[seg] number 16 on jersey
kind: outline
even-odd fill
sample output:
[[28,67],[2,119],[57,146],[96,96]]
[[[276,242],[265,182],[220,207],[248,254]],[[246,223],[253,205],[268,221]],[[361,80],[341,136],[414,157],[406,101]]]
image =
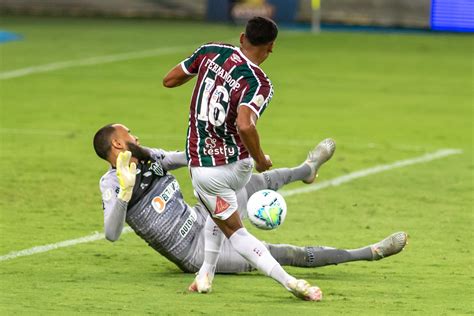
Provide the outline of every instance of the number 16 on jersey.
[[200,104],[200,111],[198,115],[198,120],[209,122],[215,126],[220,126],[224,123],[226,116],[226,108],[229,101],[229,92],[221,85],[215,87],[214,91],[211,96],[211,92],[215,84],[215,80],[209,78],[205,78],[205,85]]

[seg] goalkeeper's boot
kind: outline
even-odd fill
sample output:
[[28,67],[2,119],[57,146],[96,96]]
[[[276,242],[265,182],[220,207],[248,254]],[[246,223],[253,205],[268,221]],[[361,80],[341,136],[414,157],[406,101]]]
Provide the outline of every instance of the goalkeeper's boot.
[[188,288],[188,290],[192,292],[204,293],[210,293],[212,290],[212,282],[209,277],[207,273],[202,277],[198,274],[197,273],[195,279],[192,283]]
[[371,246],[373,256],[373,260],[379,260],[396,254],[402,251],[407,244],[408,240],[408,235],[404,232],[398,232],[391,235],[379,242]]
[[306,281],[301,279],[299,280],[294,279],[296,280],[290,281],[287,285],[288,289],[292,294],[301,299],[309,301],[322,301],[322,292],[318,286],[312,286]]
[[306,161],[303,163],[308,165],[311,169],[311,173],[306,179],[302,179],[304,183],[309,184],[313,183],[317,176],[317,172],[321,165],[328,161],[333,155],[335,151],[336,147],[335,141],[329,138],[320,142],[313,150],[309,152]]

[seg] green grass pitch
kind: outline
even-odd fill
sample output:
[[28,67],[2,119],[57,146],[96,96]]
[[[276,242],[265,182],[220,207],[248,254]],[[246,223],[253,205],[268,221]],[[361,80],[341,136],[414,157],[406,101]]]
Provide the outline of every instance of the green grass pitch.
[[[215,314],[357,315],[410,314],[440,315],[473,313],[473,254],[472,57],[472,36],[441,34],[392,34],[325,32],[317,36],[308,33],[282,30],[270,59],[261,65],[275,85],[275,96],[258,125],[264,150],[272,157],[275,167],[293,166],[301,162],[310,148],[325,137],[334,137],[338,144],[335,156],[320,172],[321,181],[373,166],[415,157],[444,148],[462,149],[464,153],[428,162],[371,175],[340,186],[288,197],[288,214],[284,226],[273,232],[251,230],[261,239],[272,242],[343,247],[357,247],[375,242],[393,232],[403,230],[410,234],[410,244],[401,254],[378,262],[361,262],[315,269],[287,268],[291,273],[320,286],[325,294],[321,303],[300,302],[270,279],[258,273],[217,276],[212,295],[189,294],[186,290],[194,275],[182,273],[133,234],[125,234],[116,244],[101,240],[0,262],[0,314],[158,314],[162,315]],[[240,28],[213,24],[143,20],[32,18],[1,17],[0,29],[21,33],[24,40],[0,44],[2,72],[58,62],[161,48],[173,48],[170,52],[153,56],[85,66],[72,67],[1,80],[0,135],[0,256],[15,251],[85,236],[101,230],[103,220],[98,181],[108,166],[95,156],[90,141],[99,127],[111,122],[126,123],[144,144],[169,149],[183,149],[192,84],[171,90],[163,88],[160,82],[167,71],[205,41],[223,41],[237,43]],[[188,202],[194,203],[187,170],[175,171]],[[291,189],[305,186],[299,183],[291,185]]]

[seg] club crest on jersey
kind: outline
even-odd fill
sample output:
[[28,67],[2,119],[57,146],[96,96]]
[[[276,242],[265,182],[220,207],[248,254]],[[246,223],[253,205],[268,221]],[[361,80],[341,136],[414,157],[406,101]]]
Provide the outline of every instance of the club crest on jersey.
[[160,162],[152,162],[149,168],[154,173],[159,176],[164,176],[163,169]]
[[174,193],[176,193],[180,188],[178,183],[176,179],[171,182],[167,186],[160,195],[153,198],[152,203],[151,203],[156,212],[161,213],[164,211],[167,203],[170,200]]

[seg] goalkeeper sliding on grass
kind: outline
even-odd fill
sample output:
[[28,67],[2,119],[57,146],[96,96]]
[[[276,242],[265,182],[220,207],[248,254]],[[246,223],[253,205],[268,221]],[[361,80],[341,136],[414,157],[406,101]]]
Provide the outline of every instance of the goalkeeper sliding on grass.
[[[128,128],[120,124],[113,124],[102,127],[94,136],[94,148],[98,156],[110,163],[111,167],[100,180],[104,212],[105,237],[110,241],[116,241],[120,236],[125,222],[154,249],[174,263],[184,272],[197,272],[202,264],[204,256],[204,223],[209,215],[204,207],[199,203],[192,207],[184,201],[178,182],[168,171],[187,166],[186,154],[182,152],[169,152],[159,149],[151,149],[140,146],[137,137],[133,136]],[[266,244],[271,254],[280,264],[301,267],[317,267],[359,260],[378,260],[399,253],[407,243],[407,234],[400,231],[375,244],[352,250],[337,249],[329,247],[313,246],[302,247],[282,244]],[[277,190],[286,184],[297,181],[312,183],[320,166],[331,158],[335,148],[333,140],[325,140],[309,153],[306,161],[298,167],[277,169],[258,174],[253,174],[249,182],[238,194],[238,210],[242,217],[246,216],[246,206],[248,198],[255,192],[264,189]],[[216,273],[235,273],[255,270],[248,262],[235,251],[226,238],[216,268]]]

